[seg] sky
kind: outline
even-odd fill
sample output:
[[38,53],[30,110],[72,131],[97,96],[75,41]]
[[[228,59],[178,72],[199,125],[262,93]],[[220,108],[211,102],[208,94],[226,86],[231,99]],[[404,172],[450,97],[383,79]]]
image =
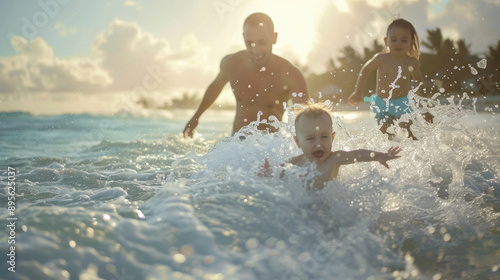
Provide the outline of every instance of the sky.
[[[225,55],[243,49],[242,26],[244,19],[253,12],[264,12],[272,17],[279,37],[273,52],[314,72],[320,73],[326,69],[329,59],[339,57],[339,50],[347,45],[360,49],[375,40],[382,43],[387,26],[394,17],[402,17],[413,23],[422,39],[426,38],[426,30],[440,28],[446,37],[466,40],[471,46],[473,53],[484,57],[488,46],[497,44],[500,39],[500,0],[308,0],[107,0],[19,0],[17,1],[0,1],[0,111],[27,111],[37,113],[112,113],[143,96],[162,102],[185,92],[201,94],[217,74],[220,61]],[[222,104],[234,102],[228,85],[217,102]]]

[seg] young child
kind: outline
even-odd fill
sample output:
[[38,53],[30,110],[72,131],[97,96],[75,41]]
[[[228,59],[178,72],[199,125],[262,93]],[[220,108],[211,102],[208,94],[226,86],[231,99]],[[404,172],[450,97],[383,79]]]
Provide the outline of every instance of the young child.
[[[364,89],[369,73],[377,68],[377,80],[376,93],[370,97],[371,105],[372,109],[379,124],[383,123],[380,130],[389,135],[390,140],[394,135],[387,133],[387,128],[394,123],[394,119],[399,119],[402,115],[411,112],[409,101],[407,96],[411,88],[410,82],[414,80],[418,84],[423,81],[420,69],[419,59],[420,53],[419,37],[413,25],[409,22],[403,19],[396,19],[388,27],[386,36],[384,40],[387,50],[386,52],[378,53],[363,66],[357,80],[355,92],[349,96],[348,101],[354,105],[360,102],[363,98]],[[400,123],[400,126],[408,130],[409,137],[415,140],[417,139],[410,130],[411,121],[408,123]],[[423,115],[428,122],[432,122],[433,115],[426,113]]]
[[[296,135],[294,139],[298,147],[302,150],[303,154],[291,158],[287,162],[294,165],[303,166],[309,163],[315,162],[320,175],[315,178],[313,187],[316,189],[323,189],[325,181],[330,181],[338,176],[340,166],[357,162],[377,161],[388,169],[387,161],[401,157],[397,154],[402,150],[398,147],[392,147],[385,153],[362,149],[350,151],[332,151],[332,144],[335,134],[332,130],[332,120],[329,112],[319,106],[314,105],[310,105],[297,114],[295,121]],[[264,165],[259,173],[262,176],[270,176],[271,172],[271,168],[266,157]]]

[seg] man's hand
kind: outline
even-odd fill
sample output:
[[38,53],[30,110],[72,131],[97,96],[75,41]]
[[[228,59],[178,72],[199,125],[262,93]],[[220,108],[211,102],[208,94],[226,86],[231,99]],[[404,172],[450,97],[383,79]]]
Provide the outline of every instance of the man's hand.
[[401,157],[397,154],[401,151],[401,149],[398,145],[397,147],[390,147],[387,153],[381,153],[378,155],[378,159],[379,163],[386,167],[386,168],[390,168],[389,167],[386,161],[399,158]]
[[191,137],[189,138],[193,138],[194,131],[195,129],[198,125],[198,119],[193,117],[186,125],[183,131],[184,138]]

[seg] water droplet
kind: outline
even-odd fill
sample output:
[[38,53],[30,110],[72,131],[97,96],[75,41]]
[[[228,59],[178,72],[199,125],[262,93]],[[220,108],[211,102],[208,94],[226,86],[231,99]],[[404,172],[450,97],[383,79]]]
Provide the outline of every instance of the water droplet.
[[247,240],[245,244],[247,249],[251,250],[257,248],[257,247],[259,244],[258,240],[256,238],[252,238],[248,240]]
[[136,210],[135,209],[136,213],[140,220],[141,219],[145,219],[145,215],[143,214],[141,210],[137,209]]
[[435,232],[435,228],[434,227],[430,227],[428,230],[429,233],[432,234]]
[[444,241],[447,242],[451,240],[451,235],[447,233],[446,233],[443,238]]
[[477,75],[478,73],[478,71],[472,66],[470,67],[471,71],[471,72],[473,75]]
[[487,60],[483,58],[484,59],[481,59],[478,63],[477,61],[477,66],[482,69],[485,69],[487,65]]
[[186,260],[185,256],[181,254],[176,254],[173,256],[173,260],[177,263],[181,264],[185,262]]

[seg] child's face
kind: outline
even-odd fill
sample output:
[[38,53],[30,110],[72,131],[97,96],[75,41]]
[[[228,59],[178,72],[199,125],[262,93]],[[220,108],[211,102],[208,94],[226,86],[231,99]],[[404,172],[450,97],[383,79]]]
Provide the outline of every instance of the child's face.
[[390,53],[395,55],[402,56],[407,55],[410,50],[411,50],[412,42],[411,34],[410,30],[399,27],[392,27],[389,31],[387,36],[384,40],[386,45],[389,49]]
[[296,130],[297,135],[294,139],[298,147],[302,149],[304,155],[308,160],[320,163],[324,162],[331,154],[333,138],[334,138],[334,133],[332,133],[332,127],[331,118],[328,114],[323,114],[315,117],[301,116],[297,123]]

